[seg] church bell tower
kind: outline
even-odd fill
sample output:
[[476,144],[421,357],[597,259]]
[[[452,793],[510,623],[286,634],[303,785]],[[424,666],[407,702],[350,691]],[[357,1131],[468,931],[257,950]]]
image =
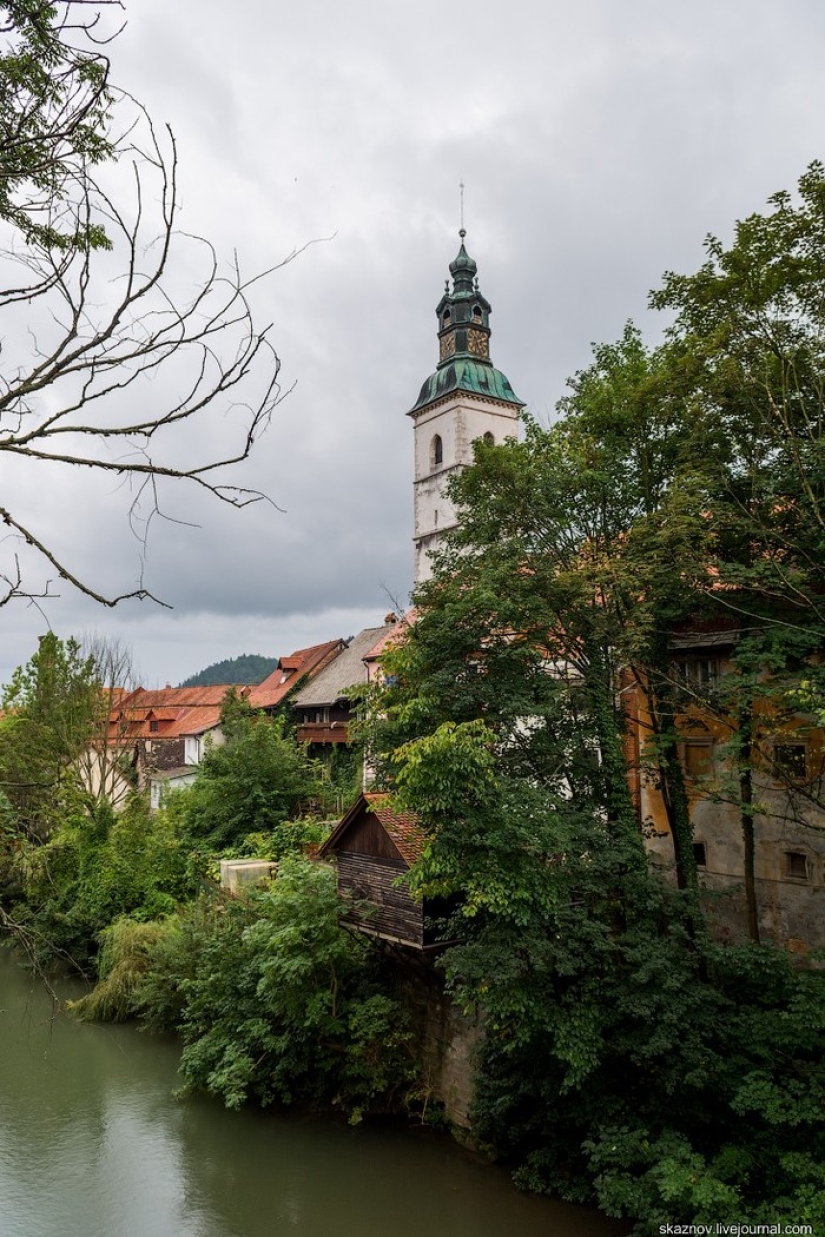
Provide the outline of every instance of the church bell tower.
[[416,585],[431,576],[430,554],[438,549],[446,532],[457,524],[457,515],[445,491],[450,477],[473,460],[472,442],[481,437],[498,444],[515,435],[523,402],[516,397],[506,376],[494,367],[490,359],[490,304],[479,291],[476,262],[466,253],[464,228],[460,229],[460,250],[449,268],[453,280],[445,283],[445,291],[437,307],[439,358],[436,370],[426,381],[415,404],[408,414],[414,423],[414,536]]

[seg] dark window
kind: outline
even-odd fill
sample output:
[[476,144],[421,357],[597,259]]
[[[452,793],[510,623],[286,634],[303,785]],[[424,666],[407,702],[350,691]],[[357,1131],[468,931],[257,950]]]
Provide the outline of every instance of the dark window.
[[718,680],[721,672],[721,668],[718,659],[712,658],[689,657],[678,659],[674,664],[675,674],[682,683],[695,690],[713,688]]
[[780,778],[796,780],[805,780],[807,773],[807,746],[803,743],[780,743],[774,745],[774,764],[776,775]]
[[493,432],[488,431],[483,435],[484,443],[491,446],[495,443]]
[[440,435],[436,434],[432,440],[431,449],[431,467],[435,468],[439,466],[443,463],[443,444]]
[[449,309],[444,311],[442,318],[442,324],[445,326],[449,326],[451,319],[451,314]]
[[693,842],[693,852],[696,865],[703,868],[707,866],[706,847],[704,842]]
[[479,305],[474,305],[472,313],[474,321],[478,322],[482,322],[482,311]]
[[800,852],[785,852],[785,875],[791,879],[808,880],[808,871],[807,854]]
[[151,720],[149,724],[149,729],[150,733],[154,733],[158,732],[159,728],[159,722],[156,720]]

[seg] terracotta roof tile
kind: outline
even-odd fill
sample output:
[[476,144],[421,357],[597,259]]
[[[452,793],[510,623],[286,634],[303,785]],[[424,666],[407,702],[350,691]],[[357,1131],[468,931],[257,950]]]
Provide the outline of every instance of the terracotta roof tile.
[[405,862],[410,867],[420,859],[423,853],[426,838],[416,813],[393,811],[388,805],[392,798],[386,793],[361,793],[317,852],[320,859],[332,854],[336,854],[340,844],[356,821],[363,818],[365,807],[370,815],[374,815]]
[[421,858],[423,853],[426,837],[416,813],[394,811],[385,805],[392,801],[389,794],[365,793],[364,798],[371,811],[379,821],[407,864],[411,866]]
[[416,610],[412,609],[398,622],[388,625],[377,641],[364,656],[363,661],[370,661],[378,660],[389,645],[395,645],[401,642],[415,622],[417,617]]
[[[120,699],[111,712],[109,729],[110,741],[122,741],[125,735],[136,737],[151,734],[150,721],[165,722],[162,733],[163,739],[204,732],[218,725],[221,703],[229,688],[226,684],[206,687],[147,689],[139,688]],[[248,693],[249,688],[239,687],[241,694]]]
[[339,639],[295,651],[287,657],[280,659],[279,664],[275,671],[249,693],[249,702],[254,708],[270,708],[280,703],[302,678],[308,675],[312,677],[323,669],[337,654],[344,646],[344,642]]

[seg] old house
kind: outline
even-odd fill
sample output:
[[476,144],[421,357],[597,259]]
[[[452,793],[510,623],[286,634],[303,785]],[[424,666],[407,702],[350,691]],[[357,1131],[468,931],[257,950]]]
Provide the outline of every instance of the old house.
[[276,669],[259,685],[249,690],[248,702],[252,708],[273,714],[292,693],[322,672],[346,647],[346,642],[340,638],[320,644],[297,650],[288,656],[279,659]]
[[[760,936],[801,952],[825,946],[825,736],[812,717],[779,709],[767,691],[755,703],[751,764],[755,892]],[[739,636],[737,622],[716,620],[681,625],[671,636],[672,673],[684,710],[675,720],[693,830],[693,849],[714,933],[724,939],[742,938],[747,931],[744,879],[746,861],[739,778],[732,753],[737,737],[736,713],[721,703],[734,649]],[[628,721],[626,750],[632,793],[652,858],[667,871],[673,868],[674,849],[662,792],[646,750],[652,729],[644,684],[627,680],[623,694]]]
[[391,624],[364,629],[355,636],[304,686],[296,694],[293,701],[299,741],[310,745],[310,753],[317,756],[333,747],[348,744],[348,725],[354,713],[353,688],[367,683],[367,670],[364,659],[396,619],[393,614]]
[[[186,786],[194,780],[197,768],[210,748],[225,742],[220,726],[221,708],[229,685],[149,689],[139,688],[118,697],[110,711],[107,752],[111,769],[124,771],[118,803],[132,785],[148,786],[152,806],[157,808],[168,790]],[[339,639],[301,649],[279,660],[277,668],[259,686],[234,686],[240,698],[257,710],[273,714],[296,689],[322,670],[346,645]]]
[[430,918],[444,910],[414,900],[402,879],[422,854],[425,838],[415,814],[391,810],[389,795],[366,793],[360,795],[319,850],[319,857],[336,860],[339,892],[351,903],[344,920],[370,934],[421,950],[437,945],[438,934]]
[[[220,744],[223,740],[219,727],[221,704],[228,689],[226,684],[204,687],[149,689],[137,688],[122,700],[110,715],[109,747],[134,750],[139,785],[150,785],[153,802],[157,806],[161,785],[174,782],[180,785],[192,780],[196,768],[210,744]],[[248,692],[249,688],[237,688],[240,693]]]
[[385,618],[381,634],[376,642],[363,657],[367,684],[383,681],[384,676],[382,662],[385,652],[403,641],[416,619],[416,609],[409,609],[400,620],[394,613],[389,613]]

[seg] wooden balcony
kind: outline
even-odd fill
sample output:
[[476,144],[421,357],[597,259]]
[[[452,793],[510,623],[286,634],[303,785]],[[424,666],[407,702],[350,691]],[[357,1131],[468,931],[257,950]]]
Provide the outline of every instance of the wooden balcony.
[[297,728],[297,738],[300,743],[323,744],[335,744],[346,743],[348,739],[346,722],[340,722],[317,723],[300,723]]

